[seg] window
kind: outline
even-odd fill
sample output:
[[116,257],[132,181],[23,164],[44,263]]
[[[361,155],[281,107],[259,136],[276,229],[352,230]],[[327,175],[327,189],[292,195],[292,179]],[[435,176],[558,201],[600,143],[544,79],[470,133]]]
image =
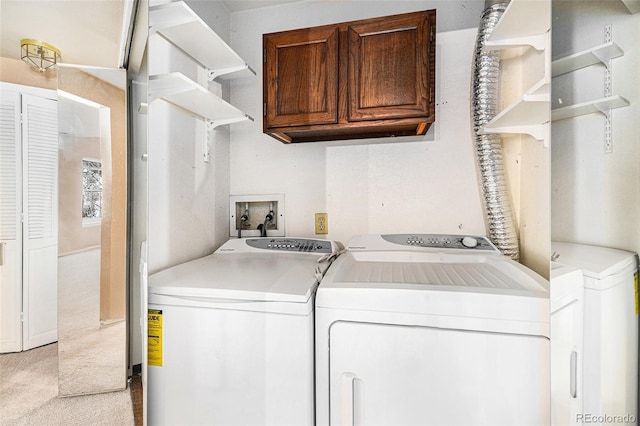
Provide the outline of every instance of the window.
[[98,161],[82,159],[82,219],[84,224],[100,223],[102,208],[102,164]]

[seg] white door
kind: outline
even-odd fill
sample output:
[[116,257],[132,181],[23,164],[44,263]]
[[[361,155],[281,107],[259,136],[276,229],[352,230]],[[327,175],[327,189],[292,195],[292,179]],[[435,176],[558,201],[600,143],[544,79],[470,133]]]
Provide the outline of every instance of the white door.
[[22,127],[23,207],[24,211],[23,226],[23,350],[34,348],[57,340],[57,285],[58,169],[58,140],[57,105],[55,100],[22,94]]
[[21,168],[20,93],[3,89],[0,99],[0,353],[22,351],[22,326],[21,322],[22,300],[22,237],[21,214],[22,208],[21,187],[22,183]]
[[584,306],[583,293],[584,289],[580,288],[573,294],[566,297],[567,303],[551,313],[551,379],[552,425],[576,425],[581,423],[578,415],[584,412],[582,408],[583,390],[583,364],[584,360],[583,341],[583,310]]
[[391,426],[426,425],[540,425],[549,423],[549,340],[542,337],[433,328],[346,322],[338,322],[332,325],[330,333],[330,409],[331,425],[387,425]]

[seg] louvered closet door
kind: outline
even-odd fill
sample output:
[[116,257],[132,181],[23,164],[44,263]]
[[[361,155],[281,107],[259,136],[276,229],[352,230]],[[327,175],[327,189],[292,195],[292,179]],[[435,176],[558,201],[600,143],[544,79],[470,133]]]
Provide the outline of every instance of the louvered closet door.
[[20,93],[2,88],[0,98],[0,353],[22,351],[22,330],[20,317],[22,309],[22,271],[21,267],[22,241],[22,229],[20,217],[21,211],[21,174]]
[[58,146],[57,103],[53,100],[27,95],[22,95],[23,133],[23,184],[24,232],[23,269],[23,350],[57,341],[57,270]]

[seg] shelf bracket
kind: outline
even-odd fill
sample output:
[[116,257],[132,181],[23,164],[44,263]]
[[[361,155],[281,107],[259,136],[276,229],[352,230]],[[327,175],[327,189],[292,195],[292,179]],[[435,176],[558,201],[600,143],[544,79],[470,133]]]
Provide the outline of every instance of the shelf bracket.
[[[605,134],[604,149],[605,153],[612,153],[613,149],[611,109],[610,104],[606,109],[596,104],[596,108],[602,112],[605,117]],[[607,58],[603,60],[601,59],[605,66],[604,81],[604,96],[607,98],[612,95],[612,58]],[[612,42],[612,25],[610,24],[605,27],[605,43]]]
[[210,134],[209,129],[209,123],[208,120],[205,127],[206,127],[204,138],[203,153],[203,160],[206,164],[210,162],[210,155],[209,138]]
[[605,122],[605,143],[604,147],[605,153],[611,153],[613,152],[613,148],[612,143],[613,143],[612,132],[612,125],[611,116],[610,112],[606,115]]
[[236,118],[223,119],[215,120],[206,120],[206,126],[208,132],[214,131],[217,127],[224,125],[231,124],[248,120],[253,121],[255,120],[250,116],[245,114],[244,116]]
[[535,139],[544,143],[544,147],[547,147],[548,134],[549,125],[548,127],[548,122],[537,125],[514,126],[508,127],[500,127],[490,128],[484,127],[480,133],[481,134],[527,134]]
[[[612,66],[612,58],[598,58],[604,63],[605,67],[604,96],[609,98],[612,94],[612,74],[611,70]],[[612,42],[612,25],[607,25],[605,28],[605,43],[609,43]]]
[[207,69],[206,71],[208,76],[208,80],[211,82],[220,76],[240,71],[247,70],[247,69],[252,71],[248,64],[245,64],[240,66],[234,67],[223,68],[213,69]]
[[215,120],[211,120],[205,119],[206,129],[206,134],[204,140],[203,159],[206,164],[210,161],[209,139],[212,132],[216,130],[219,126],[231,124],[248,120],[253,121],[255,120],[250,116],[245,114],[243,117],[224,119]]
[[545,50],[550,32],[548,31],[543,34],[519,37],[520,38],[512,38],[507,40],[487,41],[485,44],[485,50],[499,50],[520,47],[531,47],[539,51]]
[[610,104],[603,104],[595,103],[594,106],[599,112],[603,114],[605,122],[605,136],[604,147],[605,153],[612,153],[613,149],[612,142],[613,144],[612,135],[612,116],[611,112],[612,110]]

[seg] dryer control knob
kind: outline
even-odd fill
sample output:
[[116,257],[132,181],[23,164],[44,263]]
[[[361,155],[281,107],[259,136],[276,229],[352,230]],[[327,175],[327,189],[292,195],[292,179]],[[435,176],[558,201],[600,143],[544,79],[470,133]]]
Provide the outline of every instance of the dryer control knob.
[[461,242],[463,246],[469,248],[473,248],[477,246],[478,244],[478,242],[476,238],[470,237],[464,237]]

